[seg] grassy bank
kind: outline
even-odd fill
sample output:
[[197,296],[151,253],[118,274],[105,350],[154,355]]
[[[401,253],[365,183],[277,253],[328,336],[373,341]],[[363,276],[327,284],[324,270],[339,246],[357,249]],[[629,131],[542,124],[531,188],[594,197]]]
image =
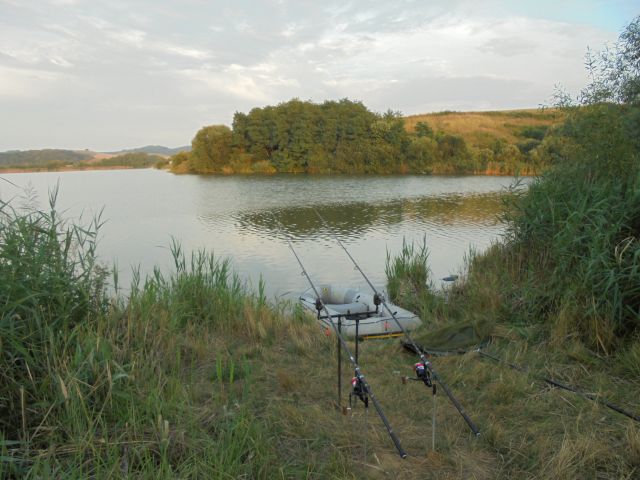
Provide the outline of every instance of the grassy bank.
[[[359,403],[348,417],[336,410],[336,339],[323,335],[313,319],[268,303],[260,291],[248,291],[225,263],[202,251],[188,257],[174,244],[175,269],[167,275],[157,271],[145,280],[137,276],[127,297],[108,295],[106,285],[118,281],[95,263],[95,235],[99,222],[81,227],[64,223],[55,212],[15,211],[5,204],[1,211],[0,273],[2,285],[0,414],[0,477],[19,478],[400,478],[583,478],[588,477],[633,478],[640,467],[640,429],[629,419],[578,396],[546,387],[534,379],[539,372],[585,388],[638,412],[638,343],[607,356],[591,349],[577,336],[559,339],[548,336],[548,325],[513,315],[520,298],[514,294],[520,273],[516,258],[500,246],[470,261],[469,275],[450,292],[448,304],[429,287],[427,250],[409,246],[389,260],[390,293],[401,303],[419,311],[428,322],[416,339],[432,348],[466,347],[492,337],[491,353],[530,367],[529,376],[480,359],[475,353],[433,359],[433,363],[483,432],[475,439],[441,390],[437,396],[436,451],[430,450],[432,393],[417,381],[402,385],[401,375],[411,376],[415,356],[402,350],[397,340],[366,342],[360,348],[361,365],[410,458],[401,461],[372,407],[367,414]],[[345,367],[343,385],[352,377]]]

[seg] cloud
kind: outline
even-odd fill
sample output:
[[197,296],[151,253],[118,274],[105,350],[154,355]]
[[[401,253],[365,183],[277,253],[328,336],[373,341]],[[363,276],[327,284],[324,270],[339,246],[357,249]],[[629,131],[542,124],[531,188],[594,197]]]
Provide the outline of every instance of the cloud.
[[41,98],[63,81],[64,77],[54,72],[33,69],[19,68],[13,68],[0,65],[0,99],[15,101],[17,99],[36,99]]
[[[103,144],[110,150],[131,145],[122,142],[184,144],[203,123],[230,123],[233,112],[297,97],[319,101],[350,96],[379,111],[390,109],[413,113],[442,109],[494,109],[533,106],[545,101],[559,80],[572,91],[584,84],[583,56],[587,45],[598,47],[618,34],[595,26],[597,21],[573,23],[571,17],[530,8],[532,13],[503,0],[453,0],[445,5],[421,1],[386,2],[247,0],[224,4],[194,0],[155,2],[151,0],[96,2],[54,0],[39,2],[0,1],[0,106],[4,114],[0,126],[4,133],[0,149],[45,146],[33,144],[33,125],[54,117],[63,109],[67,121],[48,123],[40,138],[73,144],[81,131],[88,148]],[[111,120],[109,127],[89,129],[90,123],[101,125]]]

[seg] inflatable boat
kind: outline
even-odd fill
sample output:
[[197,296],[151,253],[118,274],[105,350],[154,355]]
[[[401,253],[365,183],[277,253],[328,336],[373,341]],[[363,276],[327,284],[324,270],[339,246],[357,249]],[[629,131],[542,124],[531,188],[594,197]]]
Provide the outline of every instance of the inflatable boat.
[[[337,326],[345,337],[362,337],[393,336],[402,334],[402,330],[394,319],[392,315],[384,306],[382,301],[374,295],[362,292],[356,289],[339,287],[332,285],[319,285],[318,290],[321,296],[319,303],[312,289],[308,289],[300,295],[299,300],[302,307],[314,313],[320,322],[327,327],[329,332],[333,332],[332,323]],[[395,305],[385,299],[385,302],[397,320],[405,330],[412,330],[421,324],[420,318],[413,313]],[[322,305],[327,308],[328,315]]]

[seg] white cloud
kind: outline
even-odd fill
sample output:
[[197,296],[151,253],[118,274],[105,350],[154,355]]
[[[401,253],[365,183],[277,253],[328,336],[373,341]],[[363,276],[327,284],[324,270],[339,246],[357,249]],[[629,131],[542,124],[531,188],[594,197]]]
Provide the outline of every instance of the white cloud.
[[15,100],[16,99],[31,99],[40,98],[56,86],[60,84],[64,77],[58,73],[33,69],[4,67],[0,65],[0,98]]
[[[554,2],[547,2],[547,10],[533,16],[503,0],[480,1],[454,0],[444,6],[424,1],[316,2],[250,0],[221,6],[199,0],[154,2],[150,0],[97,2],[54,0],[47,2],[20,2],[0,0],[0,107],[3,111],[0,130],[13,133],[3,135],[0,149],[48,146],[31,144],[34,119],[56,116],[47,109],[64,107],[66,121],[47,124],[52,138],[75,145],[78,132],[85,132],[87,147],[113,142],[111,149],[128,146],[118,143],[139,136],[142,143],[184,144],[202,123],[230,123],[233,112],[297,97],[316,101],[345,97],[358,99],[374,110],[392,109],[412,113],[442,109],[493,109],[534,106],[546,100],[559,81],[575,92],[584,82],[583,56],[587,46],[598,47],[618,34],[583,21],[579,24],[547,14]],[[86,123],[102,124],[111,117],[115,124],[90,131]],[[114,121],[122,110],[127,112],[127,122]],[[169,132],[167,138],[148,138],[159,132]]]

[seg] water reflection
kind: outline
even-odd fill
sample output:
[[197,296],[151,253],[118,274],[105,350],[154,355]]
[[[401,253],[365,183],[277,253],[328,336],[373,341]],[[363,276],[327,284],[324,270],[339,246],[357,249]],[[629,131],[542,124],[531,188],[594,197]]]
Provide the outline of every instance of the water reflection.
[[[383,287],[386,252],[395,253],[401,250],[403,240],[421,242],[426,237],[434,279],[459,271],[468,248],[483,249],[499,236],[504,227],[498,220],[503,192],[514,180],[506,177],[437,177],[415,176],[365,177],[332,177],[284,175],[263,177],[241,176],[220,177],[178,176],[154,170],[123,170],[125,171],[6,174],[6,178],[19,185],[32,184],[45,209],[48,191],[60,182],[59,209],[69,220],[84,214],[86,218],[104,209],[103,218],[106,222],[100,234],[98,250],[105,265],[118,264],[122,284],[127,285],[131,278],[131,266],[139,267],[143,274],[152,272],[154,265],[166,270],[173,268],[168,248],[172,237],[181,242],[184,250],[206,249],[221,257],[229,257],[240,275],[254,285],[263,277],[270,295],[303,290],[307,285],[274,219],[275,215],[296,243],[296,249],[316,282],[361,286],[362,280],[331,236],[334,232],[345,244],[374,284]],[[21,193],[10,184],[1,183],[0,198],[7,199]],[[327,219],[331,233],[314,214],[314,207]]]
[[[298,240],[325,238],[334,234],[344,241],[365,236],[370,233],[389,229],[407,222],[419,229],[438,228],[443,225],[451,227],[459,226],[470,227],[494,226],[498,224],[503,202],[503,194],[493,193],[481,195],[455,195],[436,197],[428,197],[412,200],[403,199],[387,203],[375,204],[360,202],[336,205],[314,206],[299,206],[239,213],[235,216],[239,230],[254,233],[259,236],[276,237],[282,238],[284,234],[291,238]],[[317,215],[316,209],[328,223],[330,231]],[[284,232],[275,220],[274,215],[280,223]]]

